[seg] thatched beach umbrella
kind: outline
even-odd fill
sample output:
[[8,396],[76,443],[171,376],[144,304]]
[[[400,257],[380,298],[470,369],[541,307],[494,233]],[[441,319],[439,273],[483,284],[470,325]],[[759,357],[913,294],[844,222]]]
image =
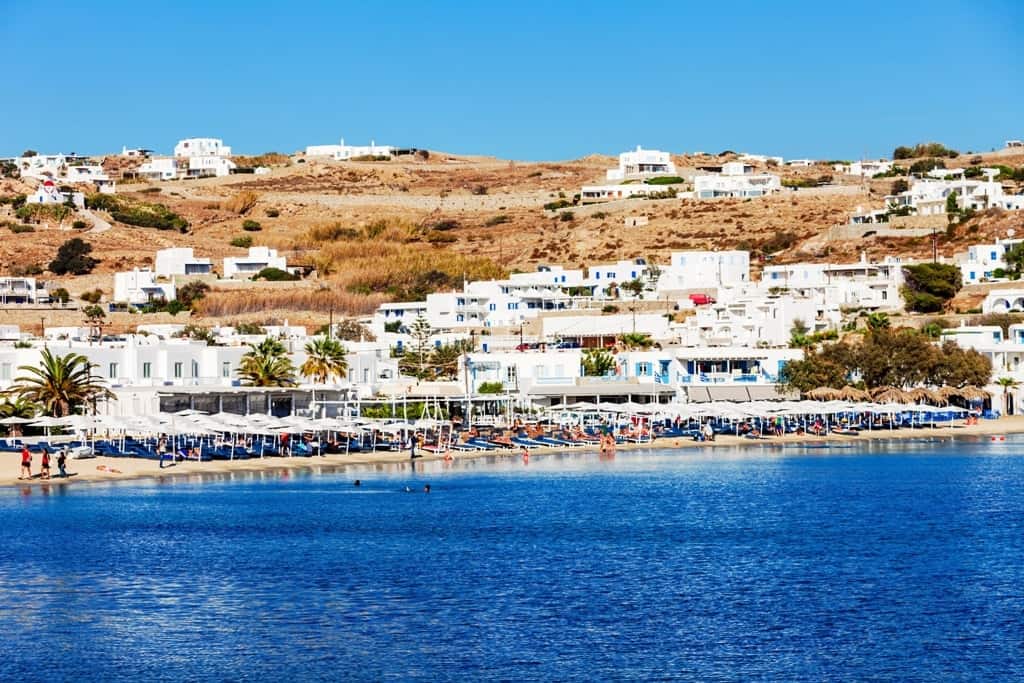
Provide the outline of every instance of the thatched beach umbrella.
[[840,400],[857,402],[862,401],[871,401],[872,397],[869,392],[849,385],[846,385],[836,393],[836,398]]
[[909,403],[915,400],[910,397],[908,393],[896,387],[890,386],[877,387],[871,391],[871,395],[874,401],[880,403]]
[[805,398],[821,401],[836,400],[838,396],[838,392],[834,389],[830,387],[819,387],[809,391],[804,394]]
[[907,394],[914,402],[923,401],[931,403],[934,403],[938,401],[944,401],[944,398],[931,390],[923,387],[917,387],[907,392]]
[[991,397],[991,393],[976,386],[969,385],[959,389],[959,396],[969,401],[984,401]]

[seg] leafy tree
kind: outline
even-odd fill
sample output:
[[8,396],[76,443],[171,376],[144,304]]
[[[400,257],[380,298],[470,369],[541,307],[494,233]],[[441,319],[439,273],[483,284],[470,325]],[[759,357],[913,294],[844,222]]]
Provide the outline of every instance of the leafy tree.
[[1009,272],[1016,278],[1019,277],[1024,269],[1024,242],[1019,242],[1007,249],[1004,255],[1004,261],[1007,263]]
[[195,303],[204,297],[210,291],[210,285],[201,281],[195,280],[187,283],[177,288],[176,299],[188,309],[192,309]]
[[945,208],[946,213],[950,216],[951,221],[952,217],[958,215],[960,212],[958,201],[958,194],[955,190],[950,192],[946,199]]
[[[16,418],[29,419],[35,416],[37,411],[37,406],[25,397],[17,396],[12,402],[11,398],[5,398],[4,402],[0,403],[0,419],[13,417]],[[9,434],[16,436],[21,435],[20,425],[15,424],[9,426]]]
[[385,323],[384,327],[386,333],[400,333],[402,329],[402,325],[401,321],[397,320]]
[[880,330],[891,328],[891,323],[888,313],[876,312],[868,315],[866,319],[866,326],[869,331],[876,332]]
[[318,337],[304,346],[307,357],[300,368],[301,374],[312,379],[316,384],[326,384],[333,378],[343,378],[348,370],[348,365],[346,357],[347,351],[340,341],[329,337]]
[[295,378],[296,370],[281,341],[274,338],[268,337],[256,344],[248,344],[249,350],[242,357],[237,373],[245,384],[251,386],[259,386],[282,387],[293,386],[297,383]]
[[207,345],[211,346],[215,345],[216,339],[211,329],[207,327],[193,324],[187,324],[177,336],[184,338],[192,339],[198,341],[204,341]]
[[891,186],[890,191],[890,195],[896,195],[908,191],[910,188],[908,181],[905,179],[901,178],[894,181]]
[[70,294],[67,289],[61,287],[49,290],[50,300],[65,304],[70,300]]
[[76,237],[63,243],[59,248],[56,256],[49,266],[49,270],[55,274],[60,275],[70,274],[77,275],[82,275],[90,273],[99,261],[88,255],[92,252],[92,246],[80,238]]
[[74,413],[78,408],[98,399],[112,397],[112,393],[105,387],[101,378],[93,373],[93,366],[84,355],[72,353],[61,356],[55,355],[48,349],[43,349],[38,364],[22,366],[18,370],[28,373],[17,378],[10,392],[21,399],[39,405],[46,415],[61,417]]
[[607,349],[593,348],[583,351],[581,362],[582,369],[585,376],[595,376],[599,377],[611,374],[616,369],[616,361],[613,355]]
[[812,354],[811,356],[786,362],[779,372],[779,383],[788,389],[803,393],[819,387],[840,387],[848,383],[848,373],[847,369],[830,359],[817,356]]
[[105,323],[106,314],[102,307],[95,304],[83,307],[82,312],[85,318],[86,327],[89,328],[91,338],[95,339],[101,337],[102,328]]
[[790,340],[789,344],[790,348],[801,348],[805,349],[813,346],[813,342],[808,335],[809,329],[802,319],[794,319],[790,332]]
[[504,386],[501,382],[495,381],[493,382],[482,382],[477,389],[477,393],[482,394],[499,394],[504,392]]
[[645,282],[640,278],[636,278],[628,281],[622,284],[622,288],[633,295],[635,297],[640,297],[645,288]]
[[940,312],[962,287],[961,274],[960,270],[955,264],[923,263],[904,267],[903,271],[906,285],[902,291],[908,310],[923,312]]
[[273,282],[282,281],[296,281],[300,279],[299,276],[275,267],[268,267],[260,270],[253,278],[253,280],[264,280]]

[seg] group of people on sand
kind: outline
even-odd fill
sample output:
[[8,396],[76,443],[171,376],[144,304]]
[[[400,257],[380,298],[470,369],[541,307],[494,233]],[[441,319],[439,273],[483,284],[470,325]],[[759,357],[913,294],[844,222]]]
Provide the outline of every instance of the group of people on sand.
[[[33,458],[32,453],[26,445],[23,444],[21,454],[21,473],[18,480],[28,480],[33,479],[32,468]],[[44,446],[41,450],[41,462],[40,471],[38,476],[40,479],[47,480],[51,479],[51,458],[49,450]],[[62,447],[56,458],[59,471],[59,478],[65,478],[68,476],[66,471],[67,449]]]

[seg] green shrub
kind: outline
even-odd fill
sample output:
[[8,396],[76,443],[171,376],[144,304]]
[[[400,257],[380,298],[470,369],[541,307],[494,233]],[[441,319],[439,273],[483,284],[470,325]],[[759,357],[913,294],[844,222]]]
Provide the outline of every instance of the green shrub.
[[0,205],[9,205],[15,210],[25,205],[27,200],[27,195],[23,194],[19,194],[17,195],[0,197]]
[[397,320],[396,321],[388,322],[384,325],[385,332],[392,333],[400,333],[402,329],[402,322]]
[[903,267],[906,285],[902,292],[908,309],[912,311],[925,312],[937,312],[943,310],[948,301],[953,298],[962,286],[960,267],[950,264],[930,263],[923,263]]
[[70,300],[70,295],[67,289],[63,288],[55,288],[49,291],[49,296],[51,300],[64,304]]
[[432,229],[436,231],[446,231],[456,229],[459,227],[459,221],[452,219],[445,219],[436,222],[432,225]]
[[185,219],[161,204],[148,204],[140,203],[135,205],[125,206],[110,210],[111,218],[117,222],[138,227],[149,227],[161,230],[177,230],[183,233],[187,231],[189,224]]
[[263,280],[275,282],[278,281],[295,281],[300,279],[299,276],[274,267],[269,267],[261,270],[254,276],[253,280]]
[[112,211],[118,209],[121,203],[116,196],[102,193],[95,193],[85,196],[85,204],[86,208],[91,210]]
[[942,157],[955,158],[959,156],[959,152],[945,147],[942,143],[919,143],[913,147],[901,146],[895,148],[892,158],[895,160],[925,157]]
[[24,224],[9,223],[8,226],[11,232],[15,234],[31,233],[36,231],[33,226]]
[[617,313],[620,309],[616,306],[611,304],[607,304],[602,307],[601,311],[606,314],[611,313]]
[[258,232],[262,230],[261,224],[257,221],[250,219],[245,219],[242,224],[242,229],[246,231],[253,232]]
[[248,235],[241,235],[243,236],[238,236],[231,239],[230,244],[231,246],[243,248],[248,248],[252,246],[253,242],[253,238]]
[[548,211],[555,211],[559,209],[567,207],[572,206],[572,201],[561,199],[556,201],[544,204],[543,208]]
[[942,169],[946,168],[945,164],[942,160],[933,158],[919,160],[911,165],[909,171],[913,174],[924,174],[936,169]]
[[96,304],[101,301],[103,294],[102,290],[96,289],[86,291],[81,294],[79,298],[83,301],[92,304]]
[[83,240],[77,237],[69,240],[61,245],[54,260],[49,264],[49,270],[58,275],[70,274],[77,275],[83,275],[92,271],[98,261],[90,256],[93,247]]
[[54,220],[58,222],[62,221],[73,213],[74,209],[66,204],[26,204],[15,210],[15,216],[22,221],[40,221],[46,219]]
[[265,210],[265,215],[270,218],[276,218],[280,216],[280,210],[273,208],[269,208]]
[[504,386],[501,382],[495,381],[493,382],[482,382],[477,389],[477,393],[482,394],[499,394],[504,392]]
[[76,230],[84,230],[89,227],[87,222],[82,220],[75,220],[72,224],[72,228]]
[[661,176],[648,179],[645,183],[652,185],[665,185],[680,184],[685,182],[683,178],[676,176]]
[[575,216],[572,211],[563,211],[559,216],[559,220],[563,222],[570,222],[574,220]]

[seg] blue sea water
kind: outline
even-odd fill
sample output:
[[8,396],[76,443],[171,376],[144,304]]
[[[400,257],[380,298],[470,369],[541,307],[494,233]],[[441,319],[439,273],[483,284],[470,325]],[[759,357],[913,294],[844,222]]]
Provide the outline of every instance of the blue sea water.
[[284,476],[281,472],[217,479],[17,488],[0,491],[0,680],[557,680],[846,681],[1024,680],[1024,442],[923,441],[904,444],[858,444],[855,448],[629,452],[605,460],[594,454],[487,460]]

